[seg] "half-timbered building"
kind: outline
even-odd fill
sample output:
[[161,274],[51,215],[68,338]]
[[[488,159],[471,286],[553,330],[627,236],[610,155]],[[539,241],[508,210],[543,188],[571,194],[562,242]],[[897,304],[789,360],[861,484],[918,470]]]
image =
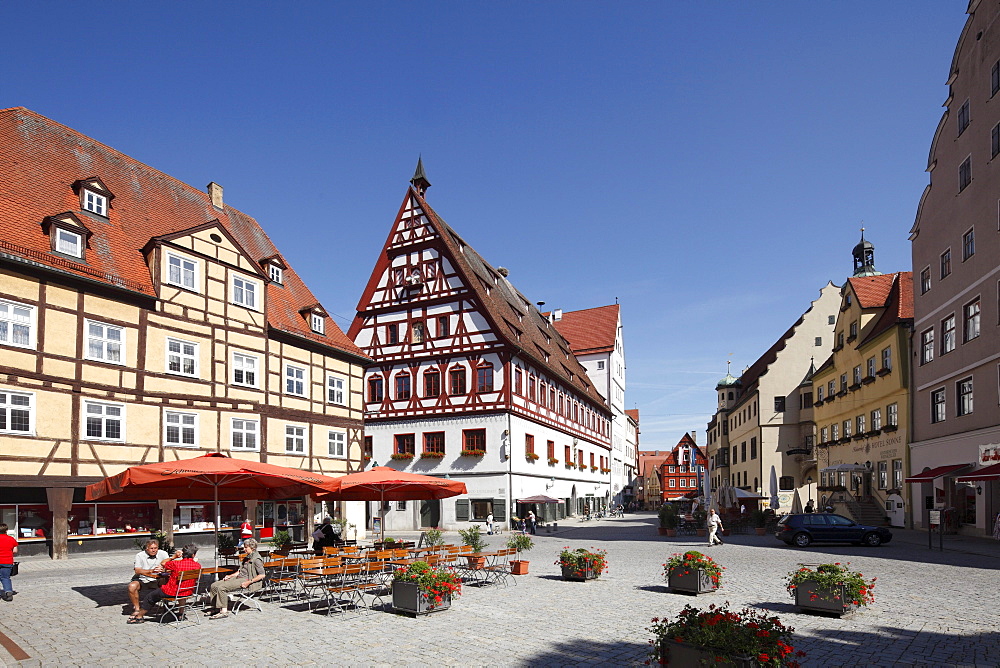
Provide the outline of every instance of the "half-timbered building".
[[[73,130],[21,107],[0,111],[0,519],[17,532],[25,553],[133,547],[131,534],[161,528],[196,534],[215,523],[211,502],[84,503],[84,486],[136,464],[185,459],[212,452],[334,475],[361,467],[363,353],[345,336],[253,218],[225,204],[217,183],[201,192]],[[264,537],[280,525],[298,533],[310,522],[309,501],[301,498],[257,504],[253,501],[222,504],[223,522],[254,515]]]
[[420,162],[360,301],[357,316],[347,334],[374,361],[365,371],[365,443],[371,462],[464,481],[470,493],[454,500],[392,504],[374,516],[390,529],[467,526],[492,514],[496,522],[508,522],[511,514],[527,512],[528,506],[515,506],[516,500],[543,493],[562,502],[533,508],[540,517],[547,518],[605,506],[610,500],[609,477],[611,442],[610,409],[554,324],[509,282],[506,269],[491,266],[425,202],[428,183]]

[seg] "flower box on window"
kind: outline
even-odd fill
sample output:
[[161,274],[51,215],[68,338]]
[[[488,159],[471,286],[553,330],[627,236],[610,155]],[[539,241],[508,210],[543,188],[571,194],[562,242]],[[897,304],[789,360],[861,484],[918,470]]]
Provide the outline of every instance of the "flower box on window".
[[551,465],[555,465],[559,463],[559,459],[553,457],[549,457],[551,458],[548,458],[548,464]]
[[599,467],[591,465],[593,466],[590,467],[591,471],[597,471]]
[[585,464],[579,464],[579,467],[577,467],[581,470],[585,470],[587,469],[587,465]]
[[485,450],[463,449],[460,453],[461,456],[472,457],[482,457],[486,454]]
[[540,458],[538,454],[531,452],[527,452],[526,454],[525,452],[526,459],[530,461],[535,461],[539,459]]
[[445,457],[445,453],[441,452],[433,452],[435,451],[428,452],[426,451],[421,453],[421,458],[428,459],[441,459]]
[[415,457],[414,453],[403,452],[405,453],[394,453],[390,455],[391,459],[396,460],[411,460]]

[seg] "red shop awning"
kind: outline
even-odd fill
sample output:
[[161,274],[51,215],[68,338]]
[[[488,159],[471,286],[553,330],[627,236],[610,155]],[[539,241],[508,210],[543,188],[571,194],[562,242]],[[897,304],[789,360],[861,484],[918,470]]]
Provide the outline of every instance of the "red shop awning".
[[962,469],[970,468],[973,464],[956,464],[937,467],[912,476],[905,479],[904,483],[917,483],[930,482],[938,478],[958,471]]
[[990,480],[1000,479],[1000,463],[997,463],[968,473],[957,478],[957,481],[964,482]]

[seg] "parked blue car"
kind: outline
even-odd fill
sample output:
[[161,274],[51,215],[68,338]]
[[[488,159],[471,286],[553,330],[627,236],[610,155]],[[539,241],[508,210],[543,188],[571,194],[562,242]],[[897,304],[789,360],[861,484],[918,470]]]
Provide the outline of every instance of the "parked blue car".
[[805,513],[784,515],[778,522],[775,537],[789,545],[794,545],[805,548],[813,542],[844,542],[875,547],[891,541],[892,533],[888,528],[861,525],[846,517],[830,513]]

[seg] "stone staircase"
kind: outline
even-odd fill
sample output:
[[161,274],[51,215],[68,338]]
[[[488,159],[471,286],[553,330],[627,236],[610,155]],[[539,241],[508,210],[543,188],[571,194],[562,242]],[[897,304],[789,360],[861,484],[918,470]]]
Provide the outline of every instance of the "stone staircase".
[[885,516],[885,512],[879,503],[870,499],[869,501],[845,501],[843,504],[854,521],[860,524],[875,526],[882,526],[886,525]]

